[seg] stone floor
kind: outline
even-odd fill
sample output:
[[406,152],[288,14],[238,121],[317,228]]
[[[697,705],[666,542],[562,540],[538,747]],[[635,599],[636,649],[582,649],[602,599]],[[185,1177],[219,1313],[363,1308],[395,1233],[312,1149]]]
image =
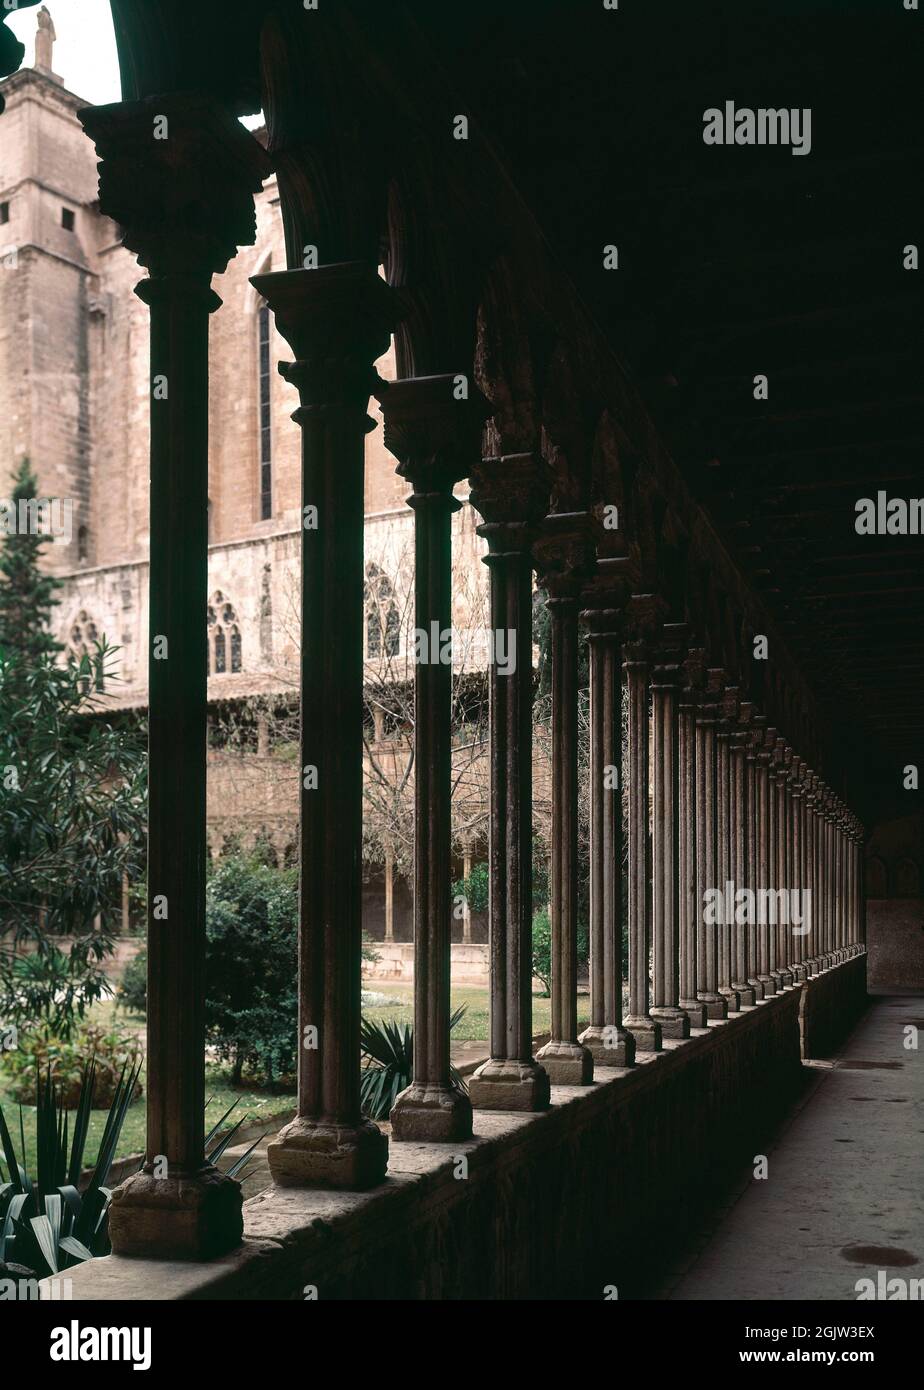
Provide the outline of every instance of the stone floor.
[[[794,1114],[767,1148],[767,1179],[758,1181],[751,1174],[716,1221],[701,1249],[667,1283],[659,1296],[679,1300],[856,1300],[858,1279],[916,1279],[924,1278],[924,996],[878,997],[835,1059],[811,1063],[817,1077]],[[918,1028],[918,1050],[905,1047],[907,1024]]]

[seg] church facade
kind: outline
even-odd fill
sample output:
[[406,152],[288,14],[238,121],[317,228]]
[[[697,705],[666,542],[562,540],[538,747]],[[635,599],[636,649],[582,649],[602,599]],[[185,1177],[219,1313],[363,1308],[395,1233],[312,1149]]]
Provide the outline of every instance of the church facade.
[[[43,30],[36,65],[3,81],[5,135],[0,154],[0,450],[8,497],[11,473],[22,456],[30,458],[42,497],[68,500],[68,524],[46,550],[46,561],[62,582],[55,632],[66,653],[79,657],[101,639],[114,649],[98,701],[111,710],[144,710],[147,698],[149,515],[149,398],[158,387],[149,374],[148,310],[133,292],[140,275],[135,257],[122,245],[118,226],[98,210],[97,157],[75,114],[86,105],[52,71],[52,43]],[[276,179],[271,176],[256,201],[257,238],[213,284],[222,301],[210,323],[209,602],[202,618],[211,712],[223,728],[242,719],[256,728],[252,748],[229,750],[217,731],[209,756],[209,842],[214,857],[231,843],[268,842],[279,862],[292,861],[297,845],[298,784],[291,739],[280,733],[278,749],[266,709],[281,708],[280,730],[291,732],[297,703],[299,634],[300,454],[296,391],[276,370],[290,353],[249,277],[286,267]],[[380,412],[373,402],[374,430],[367,436],[365,496],[366,666],[373,696],[366,762],[401,779],[407,758],[401,718],[379,719],[375,690],[394,684],[412,705],[413,514],[393,457],[385,450]],[[469,633],[486,607],[483,549],[472,508],[464,506],[454,515],[454,627]],[[391,865],[403,856],[382,853],[380,836],[368,866],[367,917],[374,934],[410,938],[410,893]],[[455,666],[484,666],[477,647],[464,644]],[[384,379],[395,376],[393,348],[377,364]],[[471,764],[483,800],[486,766],[478,755]],[[459,873],[470,857],[460,849]],[[462,818],[479,823],[478,811]]]

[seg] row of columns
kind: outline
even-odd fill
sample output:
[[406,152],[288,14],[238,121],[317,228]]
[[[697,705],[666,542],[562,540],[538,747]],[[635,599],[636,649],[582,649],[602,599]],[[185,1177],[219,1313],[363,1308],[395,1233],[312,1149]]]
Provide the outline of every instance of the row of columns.
[[[373,369],[395,326],[397,301],[371,262],[355,260],[253,277],[294,354],[281,373],[297,388],[302,445],[301,728],[298,1104],[295,1118],[267,1148],[273,1177],[279,1184],[364,1189],[385,1178],[388,1139],[361,1114],[359,1030],[361,981],[363,472],[370,395],[381,398],[387,443],[410,487],[415,523],[415,628],[438,637],[415,674],[415,1036],[413,1078],[391,1112],[396,1140],[455,1142],[472,1134],[472,1107],[536,1111],[549,1104],[550,1085],[588,1085],[597,1065],[622,1065],[802,979],[856,949],[861,937],[857,824],[834,795],[752,708],[654,594],[632,594],[626,561],[597,557],[588,513],[547,513],[551,477],[537,452],[483,460],[479,443],[490,407],[461,373],[381,383]],[[204,924],[206,691],[199,616],[206,601],[208,316],[219,304],[209,280],[253,233],[252,195],[267,171],[265,153],[237,123],[206,102],[179,97],[91,110],[81,116],[102,154],[101,201],[152,274],[137,291],[151,308],[152,377],[169,387],[152,395],[149,920],[148,1140],[144,1168],[114,1192],[109,1230],[116,1253],[209,1257],[241,1240],[240,1187],[204,1162]],[[507,675],[490,666],[490,867],[491,1055],[464,1091],[453,1083],[450,1064],[451,785],[451,670],[438,651],[451,618],[450,559],[454,488],[467,477],[488,546],[492,630],[515,633],[516,662]],[[535,568],[548,595],[552,674],[551,1037],[537,1057],[532,1056],[532,587]],[[578,844],[578,641],[582,613],[589,633],[591,1022],[579,1037],[577,1015]],[[738,879],[749,888],[812,888],[814,910],[809,933],[705,920],[705,896]],[[622,1017],[623,890],[629,937],[629,1015]],[[162,197],[156,209],[138,210],[139,162]],[[150,130],[169,103],[171,139],[159,147]],[[627,798],[628,874],[621,876],[624,788]],[[623,701],[628,715],[628,766],[622,760]]]

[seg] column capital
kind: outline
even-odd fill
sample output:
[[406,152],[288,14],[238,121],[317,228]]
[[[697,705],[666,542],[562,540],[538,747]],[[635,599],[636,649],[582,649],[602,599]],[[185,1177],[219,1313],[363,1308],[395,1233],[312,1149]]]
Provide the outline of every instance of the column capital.
[[553,470],[537,450],[524,453],[485,458],[474,464],[469,475],[470,491],[469,501],[484,519],[476,531],[488,544],[490,555],[528,552],[535,537],[536,529],[547,511]]
[[[399,461],[398,474],[411,483],[418,498],[450,494],[455,483],[469,475],[473,461],[481,458],[481,432],[493,409],[482,393],[461,374],[445,374],[431,377],[408,378],[388,383],[381,395],[385,446]],[[466,394],[459,396],[460,383],[466,379]]]
[[176,92],[134,101],[83,108],[77,116],[100,156],[99,185],[101,211],[123,227],[124,243],[153,276],[180,275],[207,279],[223,271],[241,245],[252,245],[257,237],[254,197],[274,167],[271,157],[230,111],[212,96],[195,92]]
[[665,622],[655,634],[653,646],[652,689],[677,690],[681,688],[684,678],[683,664],[691,631],[686,623]]
[[594,527],[592,515],[587,510],[565,513],[549,513],[541,524],[533,544],[533,560],[542,585],[547,589],[550,599],[579,601],[585,584],[593,572],[595,562]]
[[[347,262],[310,269],[287,270],[251,277],[251,283],[275,314],[277,327],[296,355],[294,363],[279,363],[280,374],[298,389],[302,408],[293,416],[299,424],[306,423],[312,413],[331,406],[352,406],[365,412],[370,396],[382,385],[372,363],[386,350],[396,317],[394,293],[369,263]],[[375,426],[370,419],[366,432]]]
[[625,557],[598,556],[595,566],[584,585],[581,595],[582,617],[588,624],[590,638],[623,635],[627,605],[631,591],[631,562]]

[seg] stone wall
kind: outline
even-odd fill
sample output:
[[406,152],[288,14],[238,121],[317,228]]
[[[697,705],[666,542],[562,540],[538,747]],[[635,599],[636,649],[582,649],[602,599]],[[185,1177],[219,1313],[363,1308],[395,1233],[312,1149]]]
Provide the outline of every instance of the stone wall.
[[686,1216],[697,1213],[747,1161],[801,1092],[806,1076],[800,1060],[800,1014],[808,1013],[829,1040],[853,1023],[843,1012],[844,998],[857,999],[857,962],[851,961],[681,1042],[669,1042],[659,1058],[647,1053],[634,1069],[599,1070],[591,1088],[553,1088],[551,1109],[539,1116],[475,1111],[475,1139],[454,1146],[391,1142],[388,1179],[380,1189],[358,1194],[271,1188],[245,1204],[245,1245],[209,1266],[109,1257],[72,1270],[74,1299],[303,1299],[314,1291],[320,1300],[602,1298],[607,1284],[630,1298],[673,1251]]

